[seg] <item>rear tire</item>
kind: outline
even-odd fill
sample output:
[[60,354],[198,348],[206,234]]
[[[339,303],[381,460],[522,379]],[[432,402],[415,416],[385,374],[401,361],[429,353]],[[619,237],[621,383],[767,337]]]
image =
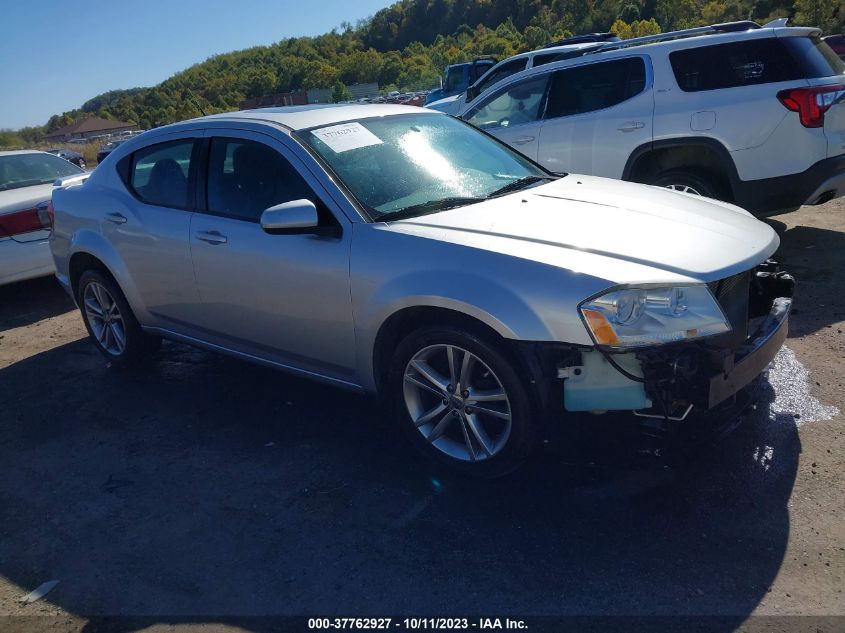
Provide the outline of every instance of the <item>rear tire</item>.
[[725,201],[730,201],[727,193],[715,177],[706,172],[686,169],[671,169],[659,173],[649,179],[648,184]]
[[518,468],[533,452],[537,443],[537,434],[527,389],[508,358],[491,342],[461,327],[444,326],[419,329],[406,336],[396,348],[390,363],[386,387],[392,414],[412,443],[421,454],[463,474],[488,478],[502,476]]
[[118,285],[108,276],[96,269],[87,270],[81,275],[77,289],[77,301],[87,330],[98,350],[110,361],[116,365],[123,366],[135,364],[147,358],[159,348],[162,339],[144,333]]

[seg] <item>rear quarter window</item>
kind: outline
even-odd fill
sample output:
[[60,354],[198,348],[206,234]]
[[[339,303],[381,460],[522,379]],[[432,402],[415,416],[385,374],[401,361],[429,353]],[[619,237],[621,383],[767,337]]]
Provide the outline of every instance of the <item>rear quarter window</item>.
[[694,92],[780,82],[806,78],[806,71],[781,39],[770,38],[720,44],[676,51],[669,55],[674,74],[680,88],[686,92]]
[[821,78],[845,74],[845,63],[830,46],[827,42],[823,41],[817,36],[805,37],[784,38],[784,42],[803,69],[807,78]]

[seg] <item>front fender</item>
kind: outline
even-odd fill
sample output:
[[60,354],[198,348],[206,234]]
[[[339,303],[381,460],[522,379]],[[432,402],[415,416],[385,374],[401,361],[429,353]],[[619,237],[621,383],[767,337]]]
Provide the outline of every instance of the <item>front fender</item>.
[[374,390],[376,385],[373,361],[373,352],[380,327],[392,316],[405,308],[420,307],[438,307],[464,314],[485,324],[504,338],[520,340],[553,340],[553,335],[549,328],[520,296],[508,288],[486,277],[470,272],[458,272],[434,269],[396,276],[373,292],[355,308],[356,340],[356,355],[359,373],[367,389]]
[[409,307],[432,307],[449,309],[478,320],[506,339],[537,342],[543,341],[590,345],[592,342],[578,314],[577,307],[579,301],[608,285],[607,281],[531,259],[458,243],[454,234],[450,240],[424,238],[391,230],[383,224],[355,225],[351,256],[351,297],[355,328],[357,377],[366,389],[374,390],[374,347],[380,328],[394,314]]

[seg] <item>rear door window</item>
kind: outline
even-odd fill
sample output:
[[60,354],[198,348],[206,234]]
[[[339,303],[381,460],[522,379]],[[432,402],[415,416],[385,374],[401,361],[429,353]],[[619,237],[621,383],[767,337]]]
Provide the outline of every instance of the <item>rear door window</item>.
[[645,88],[646,76],[644,59],[638,57],[633,57],[566,68],[553,73],[545,115],[546,119],[569,116],[608,108],[623,102],[641,93]]
[[768,38],[714,45],[671,52],[669,56],[675,77],[682,91],[693,92],[789,81],[805,78],[805,71],[782,39]]
[[130,174],[130,185],[135,194],[144,202],[151,205],[183,209],[190,209],[193,205],[190,185],[191,165],[194,143],[193,139],[184,139],[154,145],[140,149],[133,156],[132,166]]

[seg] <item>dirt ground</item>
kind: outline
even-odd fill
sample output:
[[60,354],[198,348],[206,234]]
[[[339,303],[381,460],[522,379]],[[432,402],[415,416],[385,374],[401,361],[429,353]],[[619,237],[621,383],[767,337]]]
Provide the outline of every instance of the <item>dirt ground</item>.
[[[845,630],[845,418],[832,407],[845,411],[845,203],[837,201],[777,217],[783,243],[777,256],[799,281],[789,335],[787,351],[759,406],[732,435],[715,444],[699,447],[681,465],[643,459],[605,427],[588,445],[566,444],[512,477],[488,483],[441,476],[414,455],[369,400],[230,359],[167,342],[154,366],[130,374],[110,369],[86,339],[80,317],[52,278],[0,288],[0,616],[0,629],[100,630],[88,618],[127,615],[143,620],[116,620],[115,629],[201,627],[243,616],[312,615],[635,615],[726,616],[712,622],[717,630],[733,631],[750,616],[839,616],[812,630]],[[60,583],[40,601],[21,603],[22,596],[51,579]],[[806,619],[779,618],[777,630],[791,630]],[[249,631],[273,628],[247,619],[237,625]]]

